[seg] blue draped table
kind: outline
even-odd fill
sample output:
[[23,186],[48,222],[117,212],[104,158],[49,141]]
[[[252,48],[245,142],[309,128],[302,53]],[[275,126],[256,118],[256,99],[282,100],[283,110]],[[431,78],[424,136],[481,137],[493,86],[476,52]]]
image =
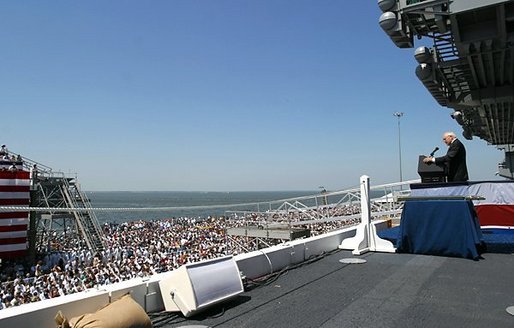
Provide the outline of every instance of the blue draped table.
[[482,235],[472,200],[453,200],[406,200],[403,208],[400,229],[400,235],[396,246],[398,252],[434,255],[479,259],[477,248],[482,242]]

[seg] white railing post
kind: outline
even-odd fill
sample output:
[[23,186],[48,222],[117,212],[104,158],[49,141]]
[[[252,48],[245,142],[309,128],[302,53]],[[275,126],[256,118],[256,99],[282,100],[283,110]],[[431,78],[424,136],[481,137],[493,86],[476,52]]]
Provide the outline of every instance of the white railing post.
[[369,251],[390,252],[394,253],[395,249],[392,243],[386,240],[380,238],[377,234],[375,225],[371,223],[370,206],[370,196],[369,192],[370,190],[369,177],[363,174],[360,178],[361,208],[361,222],[356,231],[356,235],[353,237],[344,239],[339,246],[340,249],[352,250],[353,255],[360,255]]

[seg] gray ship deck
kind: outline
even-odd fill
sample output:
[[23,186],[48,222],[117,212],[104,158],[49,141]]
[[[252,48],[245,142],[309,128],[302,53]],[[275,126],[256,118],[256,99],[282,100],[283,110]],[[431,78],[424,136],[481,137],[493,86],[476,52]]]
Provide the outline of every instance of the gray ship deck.
[[264,283],[256,284],[236,299],[216,306],[191,318],[185,318],[181,315],[151,315],[155,327],[206,326],[215,327],[390,327],[514,327],[514,316],[507,313],[506,308],[514,304],[514,287],[513,281],[514,258],[513,254],[501,254],[485,253],[479,262],[466,259],[406,254],[368,253],[358,257],[367,260],[365,264],[341,264],[339,259],[353,257],[350,251],[336,251],[308,264],[286,271]]

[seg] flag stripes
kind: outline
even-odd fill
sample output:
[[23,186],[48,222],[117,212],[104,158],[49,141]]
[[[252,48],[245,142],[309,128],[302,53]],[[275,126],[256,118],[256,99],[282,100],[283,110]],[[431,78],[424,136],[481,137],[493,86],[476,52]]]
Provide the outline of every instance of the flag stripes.
[[[29,212],[26,211],[22,212],[0,212],[0,258],[7,258],[20,257],[26,255],[28,246],[27,237],[27,231],[29,224]],[[30,206],[30,176],[28,171],[8,171],[2,170],[0,173],[0,205],[11,205]]]

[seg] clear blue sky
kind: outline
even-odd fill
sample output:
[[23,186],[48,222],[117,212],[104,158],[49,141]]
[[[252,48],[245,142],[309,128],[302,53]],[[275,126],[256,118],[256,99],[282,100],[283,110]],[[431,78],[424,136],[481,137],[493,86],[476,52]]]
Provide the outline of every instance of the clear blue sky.
[[[375,1],[367,0],[235,0],[125,1],[7,1],[0,4],[0,69],[1,143],[7,144],[10,149],[58,170],[77,173],[84,190],[174,190],[227,191],[250,190],[317,190],[319,185],[334,190],[357,185],[361,174],[369,175],[372,185],[399,181],[398,125],[393,112],[402,110],[401,135],[404,180],[417,178],[417,158],[438,146],[442,155],[446,150],[441,138],[443,131],[454,130],[460,137],[462,130],[450,116],[452,110],[440,107],[415,76],[414,49],[397,49],[378,25],[380,11]],[[472,180],[492,179],[503,153],[479,139],[468,141],[461,137],[468,150],[468,166]]]

